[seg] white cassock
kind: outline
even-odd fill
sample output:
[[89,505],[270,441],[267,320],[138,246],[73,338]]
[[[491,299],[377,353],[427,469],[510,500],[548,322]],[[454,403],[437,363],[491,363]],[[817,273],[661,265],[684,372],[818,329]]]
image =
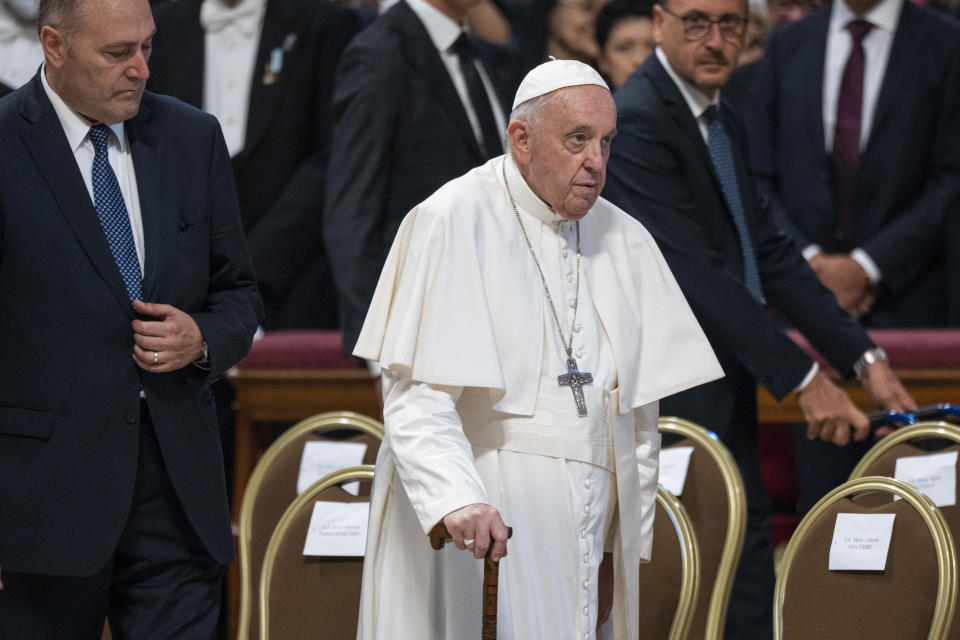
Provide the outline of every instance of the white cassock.
[[358,639],[466,640],[480,636],[482,562],[450,545],[438,552],[430,548],[426,533],[449,512],[472,503],[492,504],[515,531],[499,569],[498,638],[516,640],[594,638],[597,616],[597,571],[605,549],[615,557],[614,637],[636,639],[639,621],[638,568],[650,555],[660,439],[657,429],[658,399],[724,375],[657,246],[641,224],[602,198],[580,223],[581,277],[572,351],[581,372],[591,372],[595,381],[583,388],[589,415],[579,418],[571,389],[558,386],[557,375],[567,372],[566,355],[540,277],[510,203],[501,172],[505,169],[509,186],[547,280],[567,340],[570,332],[576,288],[576,226],[553,213],[527,186],[511,158],[502,155],[444,186],[405,217],[392,246],[354,354],[383,366],[386,436],[378,457],[370,512]]

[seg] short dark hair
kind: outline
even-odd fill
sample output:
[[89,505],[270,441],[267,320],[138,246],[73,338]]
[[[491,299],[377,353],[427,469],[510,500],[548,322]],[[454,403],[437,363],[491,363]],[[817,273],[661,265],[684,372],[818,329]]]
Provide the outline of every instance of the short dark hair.
[[599,47],[603,49],[611,31],[623,19],[635,17],[652,19],[652,8],[654,3],[646,0],[611,0],[599,10],[595,23],[595,38]]
[[51,26],[62,32],[68,32],[76,26],[77,17],[82,0],[40,0],[38,11],[37,27],[38,33],[45,26]]

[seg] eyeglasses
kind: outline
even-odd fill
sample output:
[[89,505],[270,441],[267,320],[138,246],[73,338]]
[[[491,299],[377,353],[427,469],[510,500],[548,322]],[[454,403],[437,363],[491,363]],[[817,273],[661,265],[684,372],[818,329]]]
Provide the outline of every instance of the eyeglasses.
[[668,14],[680,20],[683,24],[684,34],[687,39],[693,41],[707,38],[711,32],[714,24],[716,24],[722,37],[729,41],[737,41],[743,36],[748,21],[743,16],[736,14],[726,14],[714,19],[701,11],[695,11],[679,16],[664,5],[660,3],[660,8]]

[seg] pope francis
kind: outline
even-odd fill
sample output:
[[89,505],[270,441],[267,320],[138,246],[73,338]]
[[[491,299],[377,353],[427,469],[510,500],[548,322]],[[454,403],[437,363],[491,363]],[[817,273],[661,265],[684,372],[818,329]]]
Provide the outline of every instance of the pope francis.
[[[358,639],[467,640],[480,636],[482,559],[489,548],[499,566],[498,638],[514,640],[594,638],[599,624],[610,615],[615,639],[636,639],[640,622],[637,573],[650,554],[660,439],[657,428],[659,398],[723,376],[720,366],[653,240],[638,222],[600,197],[617,115],[610,91],[596,72],[577,61],[549,61],[530,72],[519,88],[507,132],[510,151],[442,187],[407,215],[392,246],[354,353],[382,366],[386,436],[377,461],[365,562]],[[433,552],[426,534],[441,520],[453,536],[454,546]],[[515,531],[508,545],[505,522]]]

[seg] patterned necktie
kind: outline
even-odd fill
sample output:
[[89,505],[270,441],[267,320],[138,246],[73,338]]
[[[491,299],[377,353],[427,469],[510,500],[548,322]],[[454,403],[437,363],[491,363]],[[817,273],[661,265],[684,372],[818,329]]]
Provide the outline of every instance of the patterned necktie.
[[476,51],[465,33],[461,33],[450,49],[458,55],[460,69],[466,83],[469,98],[481,130],[481,151],[485,160],[499,155],[503,152],[501,139],[494,116],[489,97],[475,63]]
[[733,218],[743,254],[744,283],[753,298],[762,303],[764,302],[758,267],[746,220],[737,180],[736,171],[730,140],[722,125],[716,105],[710,105],[703,114],[708,126],[708,150],[716,173],[721,184],[723,194]]
[[862,42],[874,25],[858,18],[846,26],[851,35],[851,51],[844,69],[838,95],[837,110],[831,164],[834,194],[835,216],[835,235],[846,247],[853,237],[853,209],[856,193],[856,181],[859,168],[865,58]]
[[108,160],[108,142],[110,130],[107,126],[102,124],[91,127],[88,136],[95,148],[95,153],[92,170],[92,178],[95,207],[115,261],[122,277],[131,300],[142,299],[141,284],[141,274],[129,217],[116,176]]

